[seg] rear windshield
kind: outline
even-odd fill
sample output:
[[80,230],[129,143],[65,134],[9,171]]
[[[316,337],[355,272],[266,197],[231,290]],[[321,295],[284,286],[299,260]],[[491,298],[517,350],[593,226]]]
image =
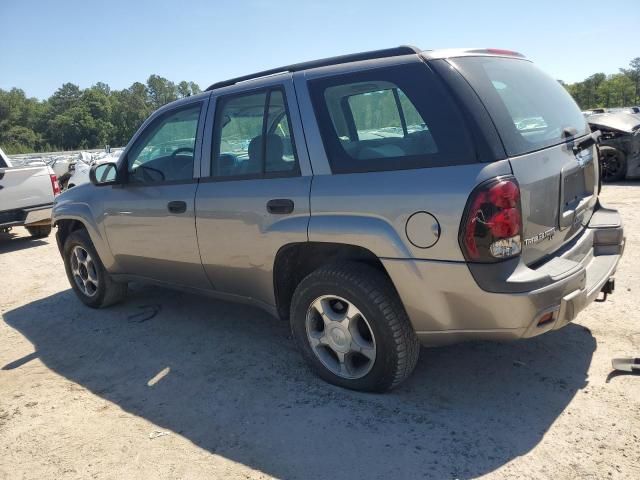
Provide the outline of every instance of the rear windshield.
[[560,83],[540,70],[529,61],[509,58],[483,57],[464,57],[452,61],[479,95],[496,125],[509,156],[515,156],[555,145],[590,132],[587,123],[576,103]]

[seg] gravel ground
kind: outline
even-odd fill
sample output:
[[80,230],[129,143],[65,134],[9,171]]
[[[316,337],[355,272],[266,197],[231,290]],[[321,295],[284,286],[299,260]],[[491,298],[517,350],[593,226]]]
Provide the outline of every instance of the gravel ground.
[[479,478],[640,478],[640,376],[611,374],[611,357],[640,352],[639,301],[640,183],[604,187],[604,203],[621,209],[627,230],[627,251],[617,274],[617,290],[607,303],[593,303],[567,328],[530,340],[507,344],[475,343],[424,350],[414,375],[403,386],[387,395],[360,394],[333,387],[312,376],[293,347],[286,325],[257,310],[153,287],[133,286],[127,302],[104,311],[91,311],[76,300],[68,285],[54,239],[29,240],[21,229],[0,241],[0,479],[247,478],[354,479]]

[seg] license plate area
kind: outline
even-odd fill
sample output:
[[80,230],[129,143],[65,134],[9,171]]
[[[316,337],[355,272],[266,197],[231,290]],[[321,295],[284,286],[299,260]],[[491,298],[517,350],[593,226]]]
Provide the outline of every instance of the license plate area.
[[570,227],[582,218],[583,214],[588,207],[590,201],[594,193],[595,185],[595,173],[592,152],[589,150],[576,154],[576,161],[567,166],[562,169],[561,177],[560,200],[560,230]]

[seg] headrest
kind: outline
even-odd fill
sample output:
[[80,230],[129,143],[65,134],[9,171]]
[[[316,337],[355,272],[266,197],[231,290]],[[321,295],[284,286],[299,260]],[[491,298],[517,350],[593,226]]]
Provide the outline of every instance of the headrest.
[[[266,150],[266,163],[270,163],[282,160],[284,150],[282,138],[275,134],[266,134],[267,141]],[[262,135],[258,135],[251,140],[248,149],[248,154],[250,159],[256,161],[260,158],[262,150],[262,141],[263,137]]]

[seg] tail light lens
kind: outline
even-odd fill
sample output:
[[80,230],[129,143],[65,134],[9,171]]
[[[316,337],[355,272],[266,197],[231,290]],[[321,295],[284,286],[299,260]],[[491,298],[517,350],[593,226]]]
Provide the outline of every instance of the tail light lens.
[[474,262],[495,262],[516,256],[521,253],[521,237],[522,225],[519,187],[514,177],[500,177],[481,184],[473,191],[468,201],[461,228],[459,241],[466,260]]
[[57,176],[51,173],[50,178],[54,197],[58,195],[62,192],[61,191],[58,181]]

